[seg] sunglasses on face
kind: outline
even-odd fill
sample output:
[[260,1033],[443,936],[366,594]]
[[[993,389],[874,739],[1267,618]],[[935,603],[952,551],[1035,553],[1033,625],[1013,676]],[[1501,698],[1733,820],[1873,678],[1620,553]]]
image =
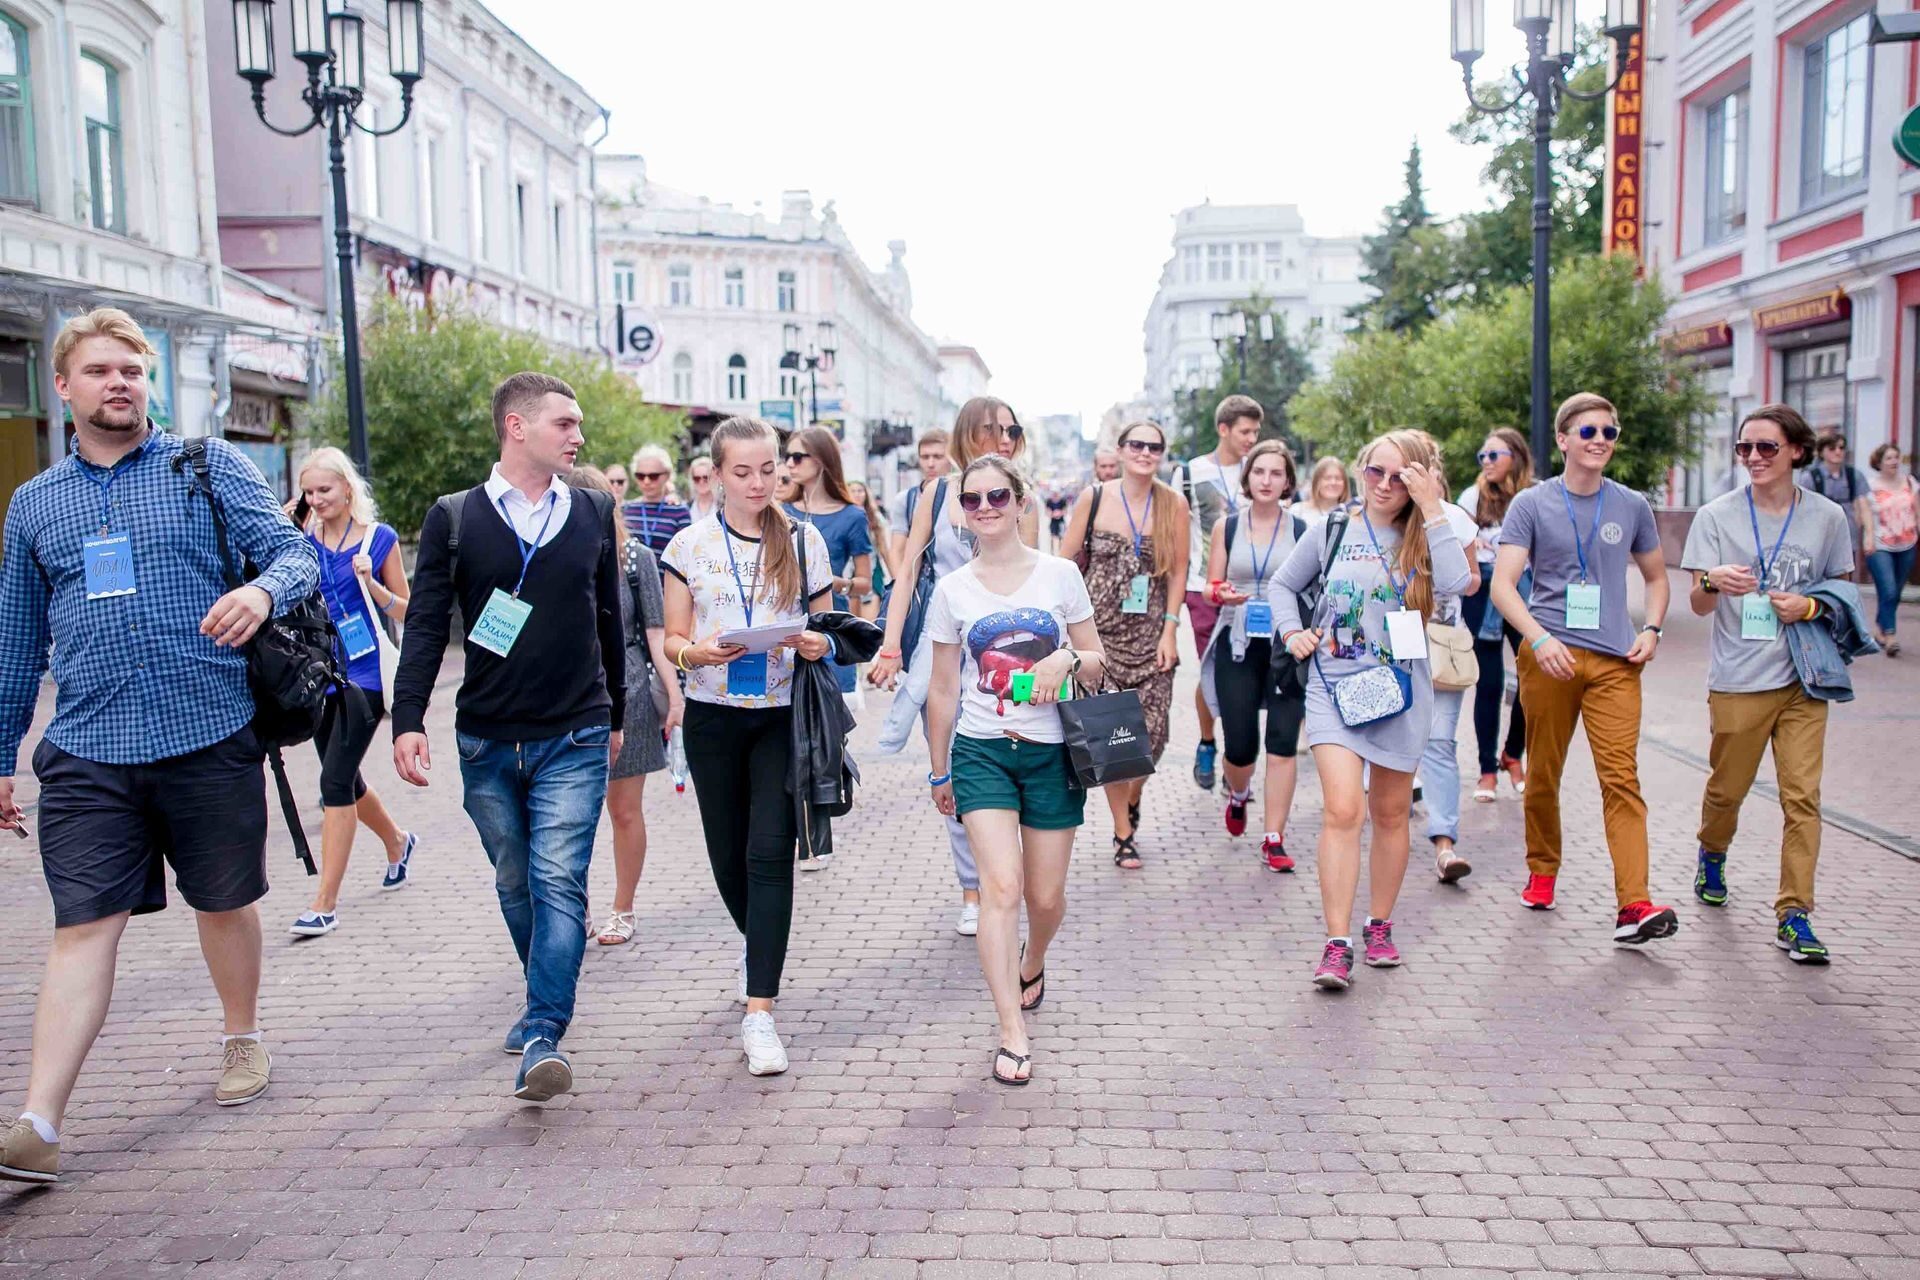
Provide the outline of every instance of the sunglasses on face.
[[1383,482],[1389,482],[1392,489],[1404,491],[1406,486],[1402,474],[1397,472],[1389,476],[1385,469],[1376,465],[1368,465],[1362,469],[1362,477],[1369,486],[1375,486]]
[[1491,450],[1483,450],[1476,454],[1476,460],[1483,465],[1489,464],[1503,457],[1512,457],[1512,451],[1507,449],[1493,449]]
[[1163,455],[1166,451],[1167,446],[1164,441],[1151,441],[1139,439],[1130,439],[1122,443],[1124,448],[1134,453],[1155,456]]
[[649,472],[639,472],[635,473],[635,478],[645,481],[661,480],[666,478],[668,474],[666,471],[651,471]]
[[1575,429],[1575,433],[1582,441],[1590,441],[1599,435],[1609,442],[1615,441],[1620,434],[1620,429],[1617,425],[1609,424],[1602,426],[1597,426],[1590,424],[1584,424]]
[[690,477],[691,482],[695,484],[703,484],[710,483],[713,477],[711,473],[696,473]]
[[1012,499],[1012,491],[1010,487],[997,487],[984,492],[974,491],[964,491],[957,497],[962,510],[970,513],[979,511],[983,503],[997,510],[1006,508]]
[[1024,427],[1016,423],[1007,426],[1003,426],[998,429],[1001,435],[1010,441],[1017,444],[1024,439],[1025,431]]
[[785,455],[785,460],[790,466],[794,466],[811,459],[811,455],[804,452],[790,452]]
[[1739,441],[1734,446],[1734,452],[1738,458],[1745,460],[1757,453],[1761,458],[1768,459],[1777,456],[1783,447],[1781,442],[1769,440],[1759,440],[1757,441]]

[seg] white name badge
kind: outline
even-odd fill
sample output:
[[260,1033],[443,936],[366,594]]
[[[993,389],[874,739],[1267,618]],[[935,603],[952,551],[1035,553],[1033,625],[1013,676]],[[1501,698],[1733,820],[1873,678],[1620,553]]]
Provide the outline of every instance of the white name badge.
[[1251,601],[1245,605],[1246,633],[1251,638],[1270,639],[1273,632],[1273,620],[1271,604],[1266,601]]
[[1388,632],[1388,645],[1395,661],[1427,659],[1428,651],[1424,623],[1419,610],[1399,609],[1385,614]]
[[1769,596],[1763,593],[1755,592],[1741,596],[1741,636],[1743,640],[1770,641],[1778,638],[1780,633],[1780,623]]
[[86,599],[91,600],[134,595],[137,591],[129,536],[124,533],[101,536],[83,541],[83,560]]
[[1566,590],[1565,624],[1571,630],[1598,630],[1601,626],[1601,595],[1598,583],[1569,583]]
[[469,637],[478,646],[501,657],[506,657],[525,625],[531,613],[531,605],[495,587],[486,607],[471,629]]

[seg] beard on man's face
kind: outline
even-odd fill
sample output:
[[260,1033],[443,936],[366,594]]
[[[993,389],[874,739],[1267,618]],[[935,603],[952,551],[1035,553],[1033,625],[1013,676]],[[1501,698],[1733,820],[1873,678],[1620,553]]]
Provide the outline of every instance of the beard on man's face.
[[134,431],[145,425],[144,407],[133,401],[109,401],[101,402],[88,416],[88,422],[95,430],[112,431]]

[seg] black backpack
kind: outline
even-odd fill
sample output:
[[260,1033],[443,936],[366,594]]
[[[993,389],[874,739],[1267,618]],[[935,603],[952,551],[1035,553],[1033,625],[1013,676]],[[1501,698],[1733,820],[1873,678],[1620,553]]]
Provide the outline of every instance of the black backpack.
[[[312,740],[336,715],[368,717],[372,714],[363,693],[351,683],[337,657],[336,630],[321,592],[317,589],[280,615],[265,622],[245,646],[248,680],[255,707],[251,726],[269,762],[295,851],[310,876],[318,874],[285,770],[282,749]],[[211,483],[205,439],[184,442],[180,462],[192,471],[196,491],[205,495],[214,528],[220,571],[230,591],[259,576],[259,567],[246,560],[236,573],[225,521]]]

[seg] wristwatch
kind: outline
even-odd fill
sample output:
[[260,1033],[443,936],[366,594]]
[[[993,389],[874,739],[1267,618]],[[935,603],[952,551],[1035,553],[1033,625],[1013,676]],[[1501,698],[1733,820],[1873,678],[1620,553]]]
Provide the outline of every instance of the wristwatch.
[[1083,665],[1081,655],[1074,649],[1068,646],[1067,650],[1072,660],[1069,672],[1069,676],[1076,675],[1081,671]]
[[1702,591],[1707,594],[1720,594],[1720,589],[1712,581],[1709,577],[1703,576],[1701,587]]
[[1650,632],[1659,637],[1663,637],[1663,627],[1649,623],[1644,625],[1641,629],[1644,632]]

